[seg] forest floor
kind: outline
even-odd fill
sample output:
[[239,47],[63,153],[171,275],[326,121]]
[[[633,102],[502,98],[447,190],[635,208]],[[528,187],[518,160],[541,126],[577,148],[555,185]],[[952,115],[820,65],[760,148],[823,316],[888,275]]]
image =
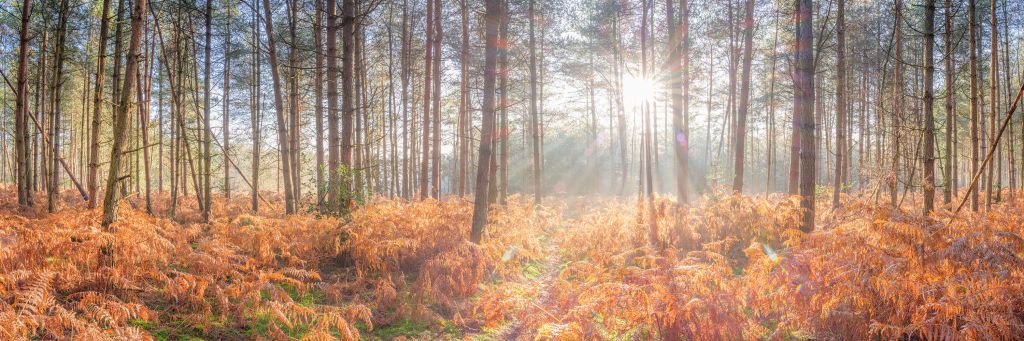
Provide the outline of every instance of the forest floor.
[[[58,213],[16,209],[12,191],[0,190],[0,339],[105,339],[210,340],[369,339],[573,340],[608,339],[871,339],[1017,339],[1024,331],[1024,201],[1009,200],[984,213],[936,213],[928,217],[875,204],[855,196],[845,197],[843,209],[818,213],[819,229],[810,234],[797,231],[800,216],[796,198],[709,194],[679,212],[668,199],[656,198],[654,216],[660,245],[649,246],[650,215],[635,199],[555,198],[538,207],[519,197],[492,211],[484,240],[479,246],[467,242],[472,203],[462,199],[414,201],[375,199],[343,219],[312,214],[281,215],[278,197],[260,213],[250,213],[247,198],[215,199],[213,221],[201,224],[194,200],[183,200],[171,220],[168,196],[155,196],[152,215],[145,212],[143,199],[134,198],[122,209],[120,221],[105,229],[99,226],[99,210],[90,210],[70,192],[64,195],[65,205]],[[916,207],[912,195],[904,208]]]

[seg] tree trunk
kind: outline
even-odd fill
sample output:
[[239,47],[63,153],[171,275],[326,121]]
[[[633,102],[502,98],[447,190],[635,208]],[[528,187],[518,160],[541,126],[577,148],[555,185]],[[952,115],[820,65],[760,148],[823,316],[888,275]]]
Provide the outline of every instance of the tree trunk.
[[128,110],[131,100],[131,91],[138,74],[138,54],[146,8],[147,0],[136,0],[132,14],[131,27],[132,31],[129,46],[124,83],[115,112],[113,144],[112,148],[103,209],[102,226],[107,227],[116,220],[119,201],[115,188],[121,180],[120,173],[123,146],[127,132]]
[[[991,21],[990,40],[991,44],[990,63],[989,90],[990,106],[988,143],[994,148],[998,148],[995,144],[996,121],[999,114],[999,100],[998,83],[999,79],[998,74],[999,70],[998,33],[997,1],[992,0],[991,3]],[[990,163],[987,169],[986,192],[986,210],[991,210],[992,203],[998,199],[1000,189],[993,180],[996,166]],[[996,162],[1001,161],[997,157]]]
[[458,162],[457,178],[458,186],[457,192],[460,197],[464,196],[466,192],[466,178],[468,171],[469,159],[468,161],[469,140],[467,134],[467,127],[470,120],[469,111],[470,104],[469,79],[468,74],[469,44],[468,5],[467,0],[461,0],[460,6],[462,39],[460,54],[460,100],[458,124],[457,128]]
[[89,160],[89,169],[87,179],[87,184],[90,198],[88,201],[88,208],[95,208],[97,203],[98,186],[99,154],[99,146],[101,131],[101,116],[103,109],[102,105],[104,84],[103,78],[105,69],[107,40],[109,25],[110,0],[103,0],[101,22],[98,44],[97,59],[92,113]]
[[292,153],[288,127],[286,123],[285,112],[280,73],[273,33],[273,23],[269,0],[263,0],[264,19],[266,27],[267,47],[274,91],[274,96],[275,110],[277,118],[278,132],[278,138],[280,149],[280,161],[282,169],[282,176],[284,180],[284,188],[287,214],[291,214],[296,213],[294,193],[292,187],[291,163],[289,162]]
[[230,107],[231,103],[230,90],[230,79],[231,55],[232,51],[231,38],[232,31],[230,18],[230,8],[226,13],[225,25],[224,60],[224,73],[223,96],[222,100],[223,104],[222,119],[223,158],[224,178],[223,189],[226,202],[230,202],[231,196],[231,181],[229,163],[230,165]]
[[837,32],[836,62],[837,66],[836,71],[836,154],[835,172],[833,180],[832,206],[834,210],[840,206],[840,194],[842,190],[843,183],[842,174],[845,166],[843,162],[846,151],[846,138],[845,134],[846,130],[847,102],[846,93],[847,89],[846,68],[846,39],[845,0],[838,1],[836,30]]
[[478,155],[478,165],[476,177],[476,190],[470,238],[472,242],[479,244],[481,240],[487,220],[488,207],[487,203],[488,195],[487,191],[491,149],[493,137],[493,129],[495,118],[495,95],[494,97],[499,23],[503,14],[501,0],[486,0],[485,25],[485,53],[483,99],[481,137]]
[[16,137],[15,135],[16,151],[17,173],[16,177],[19,206],[24,207],[32,205],[30,181],[30,171],[28,162],[30,137],[28,129],[28,67],[28,45],[30,38],[29,24],[31,12],[31,0],[24,0],[22,4],[21,23],[19,38],[17,89],[15,115]]
[[943,194],[943,204],[948,206],[952,201],[954,194],[952,190],[953,186],[952,180],[954,171],[952,165],[957,155],[952,143],[955,135],[954,128],[954,124],[956,97],[953,87],[956,81],[956,73],[954,69],[955,63],[955,49],[953,46],[953,11],[951,0],[944,0],[945,12],[944,37],[945,57],[944,61],[945,71],[944,83],[945,89],[946,137],[945,145],[946,155],[943,166],[945,175],[944,179]]
[[744,35],[743,70],[742,81],[734,135],[735,153],[733,191],[736,193],[742,193],[744,183],[745,147],[747,118],[750,104],[752,51],[753,17],[753,0],[746,0],[746,15],[744,21]]
[[432,81],[431,73],[433,69],[432,64],[433,35],[435,31],[433,28],[434,22],[433,10],[434,0],[427,0],[426,21],[426,26],[425,28],[426,36],[424,48],[424,66],[423,124],[421,133],[422,137],[422,153],[420,173],[420,199],[426,199],[430,193],[429,190],[430,179],[428,176],[429,171],[430,149],[431,100],[430,102]]
[[323,102],[324,89],[323,80],[324,59],[323,38],[323,0],[314,0],[315,6],[314,14],[315,18],[313,21],[315,58],[314,83],[315,101],[315,120],[316,176],[316,204],[318,210],[325,210],[328,208],[325,204],[325,194],[324,171],[325,163],[323,136],[324,123]]
[[[968,0],[968,27],[970,82],[970,103],[971,137],[971,175],[978,174],[979,160],[979,123],[980,113],[978,105],[978,98],[977,41],[976,0]],[[971,210],[977,212],[979,208],[979,189],[975,187],[970,189],[971,203]]]
[[530,122],[530,131],[532,150],[532,164],[533,168],[532,172],[533,180],[534,204],[539,205],[542,199],[541,166],[541,155],[539,138],[540,134],[539,129],[539,124],[537,80],[537,64],[535,34],[535,22],[536,17],[535,4],[536,0],[529,0],[529,8],[527,13],[529,24],[529,66],[530,88],[530,102],[529,106]]
[[212,0],[206,0],[205,23],[204,79],[203,114],[203,165],[204,170],[203,177],[203,183],[202,218],[204,222],[209,222],[212,198],[211,177],[211,164],[212,156],[211,152],[212,136],[210,105],[210,99],[211,95],[210,86],[211,79],[212,29]]
[[812,5],[811,0],[796,0],[796,40],[794,86],[794,104],[795,114],[800,118],[800,183],[799,190],[801,207],[803,211],[801,230],[805,232],[814,231],[815,185],[815,169],[816,144],[815,137],[816,123],[814,118],[815,86],[812,22]]
[[441,123],[440,114],[441,84],[442,46],[441,44],[443,33],[441,10],[442,10],[442,0],[435,0],[434,9],[434,18],[433,63],[432,62],[433,71],[431,75],[434,83],[432,101],[433,101],[432,116],[433,122],[431,126],[433,130],[431,136],[433,145],[431,151],[431,196],[437,200],[440,196],[440,171],[441,155],[440,151],[441,145]]
[[292,190],[295,210],[298,210],[302,196],[301,190],[302,186],[301,177],[301,158],[302,150],[300,142],[301,131],[299,95],[299,77],[302,66],[298,62],[297,24],[298,8],[303,2],[291,2],[288,7],[290,8],[289,17],[289,32],[291,44],[289,48],[289,62],[290,68],[288,73],[289,77],[289,106],[290,138],[291,154],[287,162],[291,162]]
[[359,170],[352,169],[353,137],[353,119],[355,114],[354,71],[354,61],[355,57],[354,50],[355,22],[355,0],[343,0],[342,11],[342,68],[341,72],[342,84],[342,105],[341,132],[339,144],[341,153],[340,158],[341,166],[346,174],[346,179],[342,180],[341,184],[343,192],[339,208],[347,209],[355,192],[351,179],[347,177]]
[[925,18],[924,22],[925,46],[924,97],[924,140],[923,152],[924,174],[923,172],[924,189],[923,212],[927,214],[934,209],[935,185],[934,172],[935,168],[934,143],[934,92],[933,88],[935,67],[933,54],[935,39],[934,21],[935,17],[935,0],[925,0]]

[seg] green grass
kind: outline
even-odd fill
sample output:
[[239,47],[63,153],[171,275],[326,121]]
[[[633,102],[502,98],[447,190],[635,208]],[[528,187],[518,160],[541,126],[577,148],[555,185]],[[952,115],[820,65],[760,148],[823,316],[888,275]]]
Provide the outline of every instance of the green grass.
[[426,332],[429,328],[429,324],[416,322],[409,319],[405,319],[397,323],[385,326],[380,326],[372,331],[370,334],[371,339],[389,340],[401,336],[413,337],[418,336]]

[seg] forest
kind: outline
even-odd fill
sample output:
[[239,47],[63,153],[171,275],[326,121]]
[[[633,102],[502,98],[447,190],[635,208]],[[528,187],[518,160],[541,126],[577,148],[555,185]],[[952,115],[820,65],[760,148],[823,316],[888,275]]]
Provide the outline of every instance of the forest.
[[0,0],[0,340],[1024,340],[1024,114],[1024,0]]

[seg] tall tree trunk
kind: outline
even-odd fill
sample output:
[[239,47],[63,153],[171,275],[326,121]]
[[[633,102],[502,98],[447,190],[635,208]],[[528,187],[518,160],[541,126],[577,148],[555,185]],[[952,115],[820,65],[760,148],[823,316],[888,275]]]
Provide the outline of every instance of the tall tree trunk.
[[68,15],[68,0],[62,0],[60,6],[59,19],[54,47],[54,58],[53,79],[51,83],[52,99],[49,133],[51,160],[50,166],[47,170],[48,185],[47,190],[47,208],[50,213],[55,212],[58,200],[59,188],[59,172],[56,165],[61,162],[60,155],[60,148],[61,134],[60,130],[61,116],[64,53]]
[[800,139],[800,201],[803,214],[801,230],[807,232],[814,230],[815,186],[815,167],[816,145],[815,137],[816,123],[814,118],[815,86],[812,22],[812,15],[813,11],[811,0],[796,0],[796,37],[794,85],[794,104],[795,114],[799,117]]
[[300,71],[302,67],[298,61],[297,23],[298,9],[302,2],[291,2],[289,6],[289,32],[291,44],[289,48],[289,106],[290,138],[291,154],[287,162],[291,162],[292,189],[295,209],[297,210],[302,198],[301,187],[302,189],[301,174],[301,158],[302,150],[300,142],[301,131],[299,94],[299,79]]
[[[509,128],[508,115],[509,99],[508,84],[509,70],[508,57],[509,53],[507,48],[503,48],[498,50],[497,73],[501,97],[497,104],[500,115],[500,129],[495,134],[496,138],[500,140],[500,149],[501,157],[499,161],[499,165],[500,179],[495,179],[492,181],[500,181],[498,188],[498,203],[502,205],[507,203],[509,168]],[[510,18],[504,15],[500,18],[499,29],[499,41],[507,41],[508,35]],[[501,13],[507,13],[508,2],[504,0],[500,0]],[[467,128],[470,134],[470,138],[466,141],[472,141],[472,131],[470,123]],[[467,122],[473,122],[470,116]]]
[[530,122],[530,134],[532,142],[532,162],[533,168],[532,172],[533,180],[534,204],[540,205],[542,197],[541,170],[541,154],[539,136],[540,136],[539,127],[538,99],[537,82],[537,64],[535,34],[535,27],[536,17],[535,4],[536,0],[529,0],[529,8],[527,13],[529,24],[529,66],[530,88],[530,102],[529,106]]
[[[998,84],[999,80],[998,73],[999,73],[998,30],[997,1],[991,1],[991,19],[990,41],[991,43],[989,89],[990,106],[988,143],[994,148],[998,148],[995,143],[996,124],[999,113],[999,88]],[[986,194],[986,210],[991,210],[992,203],[998,199],[1000,188],[993,180],[996,166],[990,163],[987,169]],[[1001,161],[997,157],[996,162]]]
[[212,0],[206,0],[205,21],[204,75],[203,82],[204,86],[203,107],[203,163],[204,175],[203,173],[202,217],[203,221],[208,222],[210,215],[212,197],[211,176],[211,164],[212,156],[211,152],[212,136],[210,105],[211,90],[210,89],[211,76],[212,34]]
[[[968,0],[968,27],[970,82],[970,103],[971,137],[971,175],[977,174],[979,169],[979,123],[980,113],[978,105],[978,90],[977,51],[977,37],[976,0]],[[977,212],[979,208],[979,189],[975,187],[970,189],[971,203],[971,210]]]
[[30,37],[29,26],[31,11],[31,0],[22,1],[21,25],[19,39],[17,89],[15,115],[16,137],[15,135],[17,171],[16,177],[19,206],[23,207],[32,206],[30,172],[28,161],[30,138],[28,127],[28,67],[28,53]]
[[432,79],[431,75],[433,68],[431,67],[432,63],[433,35],[435,31],[433,28],[434,22],[433,9],[435,0],[427,0],[426,21],[426,27],[425,29],[426,35],[424,51],[423,116],[423,124],[421,133],[422,137],[422,153],[420,173],[420,198],[424,199],[428,198],[430,179],[428,176],[429,171],[430,147],[431,102],[430,100],[431,94]]
[[953,87],[956,81],[956,73],[954,69],[955,63],[955,49],[953,46],[953,10],[951,0],[944,0],[945,12],[944,37],[945,57],[944,63],[945,69],[944,83],[945,89],[946,139],[945,143],[946,155],[943,165],[944,169],[943,204],[948,206],[951,202],[954,194],[952,190],[953,186],[952,180],[954,171],[952,165],[957,156],[957,152],[953,147],[953,140],[955,135],[954,128],[954,124],[956,97]]
[[230,202],[231,196],[230,156],[231,152],[230,135],[230,113],[231,99],[230,95],[231,75],[230,69],[231,65],[232,50],[231,39],[232,32],[231,21],[231,9],[229,6],[225,12],[224,60],[223,64],[224,71],[222,124],[223,156],[224,179],[223,186],[224,195],[227,202]]
[[487,220],[488,206],[488,180],[493,134],[493,129],[495,118],[495,90],[496,66],[499,24],[502,14],[501,0],[486,0],[485,5],[486,9],[485,16],[485,53],[483,99],[481,137],[478,155],[478,165],[476,177],[476,190],[470,238],[473,243],[480,243]]
[[87,184],[89,193],[88,208],[95,208],[97,203],[98,185],[99,157],[99,147],[101,131],[101,115],[103,111],[103,95],[104,83],[103,79],[105,70],[107,39],[109,28],[109,16],[111,0],[103,0],[101,21],[98,45],[95,81],[91,123],[91,128],[89,160],[89,169],[87,179]]
[[924,174],[923,172],[924,189],[923,212],[927,214],[934,209],[935,186],[934,171],[935,156],[934,147],[934,92],[933,88],[935,67],[934,58],[935,31],[934,27],[935,15],[935,0],[925,0],[925,18],[924,22],[925,46],[924,97],[924,140],[923,152]]
[[259,19],[259,1],[253,3],[254,9],[253,13],[252,32],[252,67],[251,106],[250,111],[252,135],[252,155],[251,159],[252,163],[251,169],[253,182],[251,197],[251,206],[253,212],[258,212],[259,204],[260,163],[262,140],[261,134],[262,118],[262,98],[261,81],[259,43],[260,31],[258,23]]
[[836,61],[837,66],[836,73],[836,143],[836,154],[835,173],[833,181],[832,205],[834,209],[840,207],[840,196],[843,184],[842,174],[845,166],[843,162],[846,151],[846,138],[845,134],[846,130],[847,102],[846,94],[847,90],[846,67],[847,69],[846,56],[846,32],[845,5],[846,1],[838,0],[836,30],[837,34]]
[[433,122],[431,126],[433,130],[431,134],[433,146],[431,150],[431,185],[431,194],[433,198],[438,199],[440,195],[441,131],[440,107],[441,87],[441,83],[442,47],[441,43],[443,35],[442,18],[442,0],[435,0],[434,9],[434,29],[433,52],[434,56],[432,65],[433,69],[432,75],[433,79],[433,91],[432,102],[433,100],[432,116]]
[[670,47],[669,62],[671,66],[670,83],[673,134],[669,137],[673,143],[675,155],[675,177],[677,188],[678,202],[681,204],[689,202],[688,156],[689,146],[688,120],[689,84],[689,0],[680,0],[680,20],[678,24],[675,18],[674,1],[666,1],[666,20],[671,28],[669,37]]
[[[355,107],[354,78],[354,65],[355,55],[354,44],[356,20],[355,9],[357,3],[353,0],[343,0],[342,9],[342,68],[341,72],[342,84],[342,109],[340,139],[340,165],[349,176],[359,170],[353,169],[353,120],[355,113]],[[341,183],[343,194],[340,204],[342,209],[347,209],[355,193],[355,189],[351,179],[345,178]]]
[[736,130],[734,133],[735,156],[733,190],[736,193],[742,193],[744,183],[745,147],[747,118],[750,104],[752,51],[753,19],[753,0],[746,0],[746,15],[744,21],[744,35],[743,70],[740,98],[736,121]]
[[339,133],[338,96],[337,33],[338,29],[337,16],[337,6],[335,0],[326,0],[327,20],[326,31],[327,91],[328,163],[327,207],[329,212],[341,212],[343,201],[342,195],[348,195],[340,193],[342,186],[340,163],[341,159],[341,142]]
[[267,47],[274,91],[274,96],[275,110],[277,118],[278,132],[278,138],[280,149],[280,161],[282,169],[282,176],[284,180],[284,188],[287,214],[291,214],[296,213],[294,193],[292,187],[291,162],[289,162],[292,152],[289,131],[285,117],[285,110],[281,83],[281,79],[273,31],[273,23],[269,0],[263,0],[265,26],[267,39]]
[[470,96],[468,72],[469,68],[468,62],[469,56],[469,32],[468,5],[467,0],[461,0],[460,6],[462,37],[460,55],[460,100],[458,124],[457,128],[458,164],[457,176],[458,188],[458,196],[463,197],[466,192],[466,178],[468,171],[469,162],[468,158],[469,142],[467,134],[467,126],[470,119],[469,112],[470,105],[469,100]]
[[325,190],[324,175],[325,161],[323,137],[324,123],[323,103],[324,87],[323,73],[324,65],[323,19],[324,13],[323,0],[314,0],[315,5],[313,25],[314,35],[315,65],[314,76],[315,108],[314,116],[315,120],[316,176],[316,204],[318,210],[326,210],[325,201]]
[[116,220],[119,201],[115,188],[122,179],[120,173],[123,146],[127,133],[128,110],[131,100],[131,91],[138,75],[138,54],[147,2],[146,0],[136,0],[131,18],[131,35],[127,58],[124,83],[115,112],[114,129],[114,136],[103,208],[102,225],[107,227]]

